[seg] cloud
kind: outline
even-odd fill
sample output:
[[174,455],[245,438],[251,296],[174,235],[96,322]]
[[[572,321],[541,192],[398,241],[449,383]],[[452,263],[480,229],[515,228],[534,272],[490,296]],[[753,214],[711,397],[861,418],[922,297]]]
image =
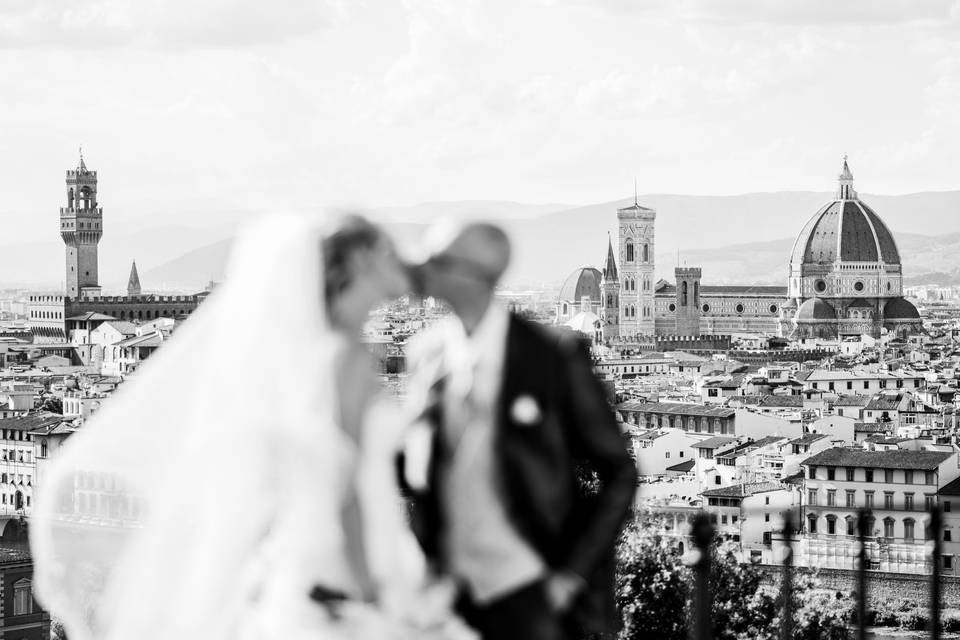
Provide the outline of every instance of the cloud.
[[785,0],[556,0],[541,0],[547,5],[569,5],[608,12],[638,14],[655,21],[677,21],[722,23],[730,25],[765,24],[798,26],[805,25],[849,25],[854,26],[920,24],[936,25],[956,22],[958,18],[958,3],[954,0],[849,0],[806,0],[794,2]]
[[282,8],[273,3],[251,0],[88,0],[81,2],[63,0],[7,0],[0,8],[0,48],[57,47],[87,49],[118,47],[151,47],[163,49],[231,48],[278,42],[312,33],[331,25],[343,14],[345,5],[333,0],[284,0]]

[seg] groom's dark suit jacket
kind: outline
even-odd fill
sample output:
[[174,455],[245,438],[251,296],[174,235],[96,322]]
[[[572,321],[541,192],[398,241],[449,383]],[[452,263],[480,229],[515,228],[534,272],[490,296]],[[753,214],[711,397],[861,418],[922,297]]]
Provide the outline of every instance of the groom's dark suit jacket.
[[[556,570],[569,570],[582,577],[587,585],[571,612],[572,621],[586,633],[613,631],[620,627],[614,599],[615,542],[633,500],[637,473],[602,387],[593,372],[588,353],[576,333],[561,334],[511,315],[508,329],[503,384],[500,392],[495,437],[495,456],[504,478],[508,514],[519,533],[536,549],[549,567]],[[431,464],[427,490],[418,493],[409,490],[413,498],[413,528],[427,555],[442,567],[440,544],[444,531],[444,517],[436,494],[437,464]],[[441,398],[442,378],[438,377],[424,414],[434,423],[433,460],[445,454],[438,428],[443,418]],[[518,398],[533,398],[541,408],[536,421],[519,423],[511,410]],[[584,491],[577,477],[593,470],[600,480],[598,491]]]

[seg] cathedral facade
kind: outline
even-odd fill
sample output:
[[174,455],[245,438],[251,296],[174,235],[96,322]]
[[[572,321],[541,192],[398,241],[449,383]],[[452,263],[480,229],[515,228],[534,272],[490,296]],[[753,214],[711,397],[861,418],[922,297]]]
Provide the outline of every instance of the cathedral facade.
[[176,319],[185,317],[193,312],[206,296],[207,292],[190,295],[143,295],[135,262],[132,264],[126,296],[103,296],[99,280],[98,246],[103,234],[103,209],[99,204],[97,190],[97,172],[88,169],[81,154],[78,166],[66,172],[66,206],[60,208],[59,223],[65,254],[64,293],[33,293],[28,296],[28,321],[35,343],[63,342],[69,339],[70,330],[81,323],[89,323],[92,313],[107,319],[129,320],[134,322],[151,320],[163,317]]
[[833,339],[864,334],[879,338],[882,329],[899,334],[914,333],[922,329],[922,321],[915,306],[903,297],[901,258],[893,235],[879,216],[861,200],[853,187],[853,175],[845,158],[834,199],[819,209],[802,229],[793,247],[789,269],[789,298],[783,306],[780,321],[781,334],[788,337]]
[[787,286],[730,286],[702,285],[700,267],[676,267],[674,283],[654,279],[655,211],[638,204],[617,210],[619,233],[617,252],[610,241],[603,270],[583,266],[566,280],[556,303],[556,322],[582,331],[585,326],[605,341],[630,340],[639,336],[688,336],[744,333],[774,335],[798,339],[809,338],[833,339],[862,334],[878,337],[883,329],[901,334],[919,331],[923,324],[915,307],[902,297],[902,266],[894,238],[882,220],[859,198],[853,188],[853,177],[845,158],[835,199],[823,206],[803,228],[794,245],[790,261]]

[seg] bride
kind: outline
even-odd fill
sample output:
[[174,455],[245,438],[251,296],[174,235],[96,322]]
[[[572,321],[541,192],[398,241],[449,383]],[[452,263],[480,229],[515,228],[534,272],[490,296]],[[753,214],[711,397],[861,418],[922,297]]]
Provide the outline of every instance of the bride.
[[402,293],[407,283],[392,246],[380,230],[362,218],[348,215],[327,228],[303,216],[272,217],[248,229],[235,243],[225,281],[160,350],[52,458],[42,480],[31,525],[38,600],[65,625],[70,640],[200,638],[217,640],[283,638],[434,638],[446,640],[474,637],[449,611],[451,589],[428,581],[424,560],[404,522],[403,507],[394,485],[393,458],[404,422],[379,389],[359,333],[372,306]]

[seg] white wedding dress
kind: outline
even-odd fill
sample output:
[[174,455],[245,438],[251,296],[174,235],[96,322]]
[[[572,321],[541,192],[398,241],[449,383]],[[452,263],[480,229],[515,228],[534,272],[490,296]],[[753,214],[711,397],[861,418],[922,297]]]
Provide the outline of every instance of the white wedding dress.
[[[274,216],[246,230],[235,243],[225,281],[177,332],[53,457],[41,480],[30,525],[37,599],[65,626],[70,640],[165,640],[188,637],[209,640],[436,638],[446,640],[474,637],[449,611],[450,591],[443,585],[427,586],[424,560],[405,523],[393,478],[393,449],[403,425],[398,411],[383,398],[370,402],[358,446],[338,427],[334,363],[339,344],[327,326],[322,299],[322,223],[300,216]],[[355,574],[346,556],[346,533],[342,519],[344,502],[353,491],[362,514],[366,563],[376,588],[376,604],[363,603]],[[348,596],[336,606],[321,605],[309,597],[317,585]]]

